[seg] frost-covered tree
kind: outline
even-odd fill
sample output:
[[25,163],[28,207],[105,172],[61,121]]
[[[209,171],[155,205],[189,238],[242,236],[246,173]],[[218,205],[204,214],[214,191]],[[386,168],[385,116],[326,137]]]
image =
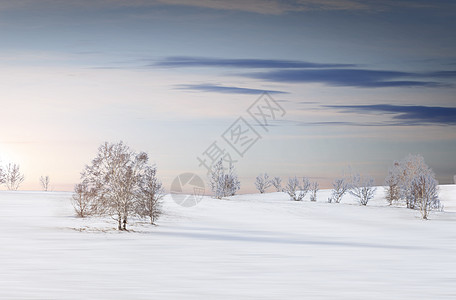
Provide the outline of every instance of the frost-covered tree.
[[368,202],[374,197],[376,189],[374,186],[374,179],[371,177],[367,177],[363,178],[358,174],[357,174],[353,176],[350,191],[349,189],[350,194],[356,197],[361,205],[367,205]]
[[310,186],[310,183],[307,177],[303,177],[301,184],[299,180],[296,176],[288,179],[288,181],[284,189],[284,193],[285,192],[289,195],[291,200],[298,201],[302,201],[305,196],[309,190]]
[[388,185],[387,190],[387,200],[392,202],[401,200],[405,202],[407,208],[414,209],[419,209],[419,202],[417,202],[416,191],[416,185],[413,184],[416,178],[423,176],[435,178],[434,172],[426,165],[423,157],[420,155],[409,155],[399,162],[394,162],[393,166],[389,171],[386,181]]
[[220,199],[224,196],[224,192],[222,187],[222,183],[224,176],[224,171],[223,162],[221,158],[218,162],[213,165],[210,175],[210,182],[211,190],[213,191],[214,195],[215,198]]
[[389,169],[388,174],[385,180],[386,186],[386,195],[385,197],[388,202],[390,205],[394,203],[395,202],[399,201],[400,197],[400,186],[399,184],[401,172],[399,166],[399,162],[394,162],[393,167]]
[[6,184],[8,190],[16,191],[25,179],[24,175],[20,172],[20,165],[18,164],[9,163],[6,168],[6,172],[5,176]]
[[319,184],[316,180],[315,182],[311,183],[310,188],[310,193],[311,191],[310,197],[310,201],[316,202],[317,200],[317,193],[319,189]]
[[332,192],[330,198],[328,198],[328,202],[331,203],[331,202],[338,203],[341,201],[343,196],[347,193],[350,188],[350,183],[344,178],[337,178],[333,183],[333,187]]
[[289,195],[292,200],[298,201],[302,200],[303,197],[299,197],[298,191],[300,188],[300,186],[298,178],[296,176],[288,179],[288,181],[285,187],[284,188],[284,192],[285,192]]
[[96,214],[98,210],[97,207],[98,202],[97,199],[97,193],[95,187],[90,187],[88,181],[83,181],[83,182],[75,185],[74,189],[74,193],[72,197],[72,204],[78,217],[84,218],[85,217]]
[[417,202],[416,203],[417,198],[414,196],[415,192],[413,188],[413,183],[416,177],[427,174],[431,173],[432,171],[426,164],[423,157],[420,155],[408,155],[401,163],[401,175],[400,184],[401,198],[405,198],[406,202],[408,208],[414,209],[418,207]]
[[423,219],[427,219],[430,211],[441,207],[440,202],[438,198],[438,183],[434,177],[434,175],[431,171],[417,176],[413,179],[412,186],[412,197],[414,202],[419,208]]
[[2,166],[0,166],[0,185],[4,184],[6,181],[6,175],[4,171]]
[[81,183],[75,186],[75,192],[73,196],[73,205],[78,215],[82,217],[90,215],[108,215],[118,222],[118,230],[127,230],[127,224],[130,216],[148,217],[153,224],[160,214],[160,202],[164,193],[161,183],[156,176],[156,167],[147,166],[148,156],[143,152],[135,152],[122,142],[112,144],[107,142],[99,146],[97,156],[93,159],[91,164],[86,166],[81,174]]
[[218,199],[229,196],[233,196],[240,188],[240,182],[237,175],[233,164],[230,165],[226,172],[223,165],[223,161],[221,158],[213,167],[210,176],[210,183],[211,189],[214,193],[214,197]]
[[256,187],[260,193],[264,193],[268,187],[269,188],[272,184],[272,183],[267,173],[265,173],[257,176],[256,179],[255,183],[254,183]]
[[136,202],[141,194],[140,192],[140,183],[143,176],[148,159],[147,153],[142,152],[136,153],[122,142],[113,144],[105,143],[99,147],[97,155],[92,161],[92,164],[86,166],[81,176],[82,181],[87,183],[94,191],[97,203],[97,213],[109,215],[118,222],[118,230],[126,230],[129,216],[136,213]]
[[282,190],[282,185],[281,187],[282,179],[279,177],[274,177],[271,181],[271,183],[275,188],[277,192],[283,191]]
[[225,184],[226,196],[234,196],[239,189],[240,189],[240,182],[239,180],[233,164],[231,164],[228,170],[228,172],[225,176]]
[[150,219],[151,224],[155,224],[155,220],[160,216],[161,212],[160,205],[161,207],[161,201],[164,196],[164,190],[163,186],[161,182],[157,177],[157,170],[155,166],[151,167],[147,166],[144,172],[144,175],[141,179],[138,200],[136,203],[136,210],[137,214],[141,217],[146,217]]
[[40,176],[40,180],[39,178],[40,184],[41,186],[44,191],[48,191],[50,187],[50,178],[47,174],[46,176]]
[[307,177],[303,177],[302,180],[301,190],[304,194],[303,199],[305,195],[306,195],[310,188],[310,182],[308,178]]

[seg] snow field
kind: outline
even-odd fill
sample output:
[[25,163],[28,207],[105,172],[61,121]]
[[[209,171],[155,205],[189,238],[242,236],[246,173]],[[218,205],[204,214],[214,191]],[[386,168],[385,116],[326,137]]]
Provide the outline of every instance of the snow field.
[[309,195],[301,202],[290,201],[285,193],[241,195],[219,200],[207,197],[195,207],[185,208],[174,203],[170,196],[166,196],[163,204],[164,214],[158,221],[159,227],[137,219],[131,221],[130,232],[115,231],[116,222],[108,218],[76,218],[70,203],[71,193],[49,192],[0,192],[0,299],[263,299],[456,299],[456,185],[440,186],[440,197],[445,207],[445,212],[432,212],[428,221],[420,219],[420,213],[401,207],[387,207],[383,189],[378,187],[375,199],[365,207],[359,206],[351,196],[346,195],[340,204],[326,203],[330,190],[319,190],[317,203],[309,202]]

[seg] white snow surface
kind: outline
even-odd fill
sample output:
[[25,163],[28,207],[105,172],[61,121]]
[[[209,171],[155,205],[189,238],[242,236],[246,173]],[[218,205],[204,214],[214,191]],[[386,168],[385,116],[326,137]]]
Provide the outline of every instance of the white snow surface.
[[124,300],[151,299],[456,299],[456,185],[440,186],[440,197],[445,207],[445,211],[432,213],[429,220],[421,220],[419,212],[400,207],[386,205],[383,188],[378,188],[375,199],[365,207],[359,206],[351,196],[345,196],[340,204],[326,203],[330,190],[318,191],[318,202],[309,202],[309,195],[301,202],[291,201],[285,193],[241,195],[219,200],[207,197],[195,207],[185,208],[174,203],[169,195],[163,202],[164,214],[156,227],[137,219],[132,219],[129,232],[115,231],[116,222],[109,218],[76,218],[70,202],[71,193],[55,192],[0,192],[0,299],[120,299]]

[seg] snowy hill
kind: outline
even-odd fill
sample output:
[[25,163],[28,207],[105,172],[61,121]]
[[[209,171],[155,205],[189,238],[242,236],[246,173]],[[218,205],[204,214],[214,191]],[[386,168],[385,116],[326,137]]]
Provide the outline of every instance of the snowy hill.
[[432,213],[428,221],[421,220],[419,212],[399,207],[388,207],[384,199],[382,187],[377,190],[376,198],[364,208],[347,195],[339,205],[326,203],[330,191],[324,189],[318,193],[318,202],[309,202],[308,197],[302,202],[292,202],[284,193],[273,193],[235,196],[225,200],[206,198],[195,207],[187,208],[176,205],[168,195],[164,202],[164,215],[156,227],[133,219],[130,232],[116,232],[114,220],[97,218],[75,219],[70,202],[71,193],[17,192],[0,192],[0,267],[0,299],[282,299],[456,299],[456,185],[440,187],[440,197],[446,211]]

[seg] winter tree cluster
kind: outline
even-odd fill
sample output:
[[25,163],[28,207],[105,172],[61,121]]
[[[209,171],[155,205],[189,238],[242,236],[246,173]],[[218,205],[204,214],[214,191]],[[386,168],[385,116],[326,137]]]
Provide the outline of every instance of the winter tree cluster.
[[345,176],[338,178],[333,181],[333,188],[331,192],[331,196],[327,199],[329,203],[340,203],[345,194],[350,194],[355,197],[358,201],[360,205],[366,206],[369,201],[374,197],[376,189],[374,185],[374,179],[369,176],[362,176],[358,174],[353,175]]
[[349,180],[345,179],[347,178],[341,177],[343,178],[338,178],[334,180],[333,184],[333,188],[331,194],[331,195],[328,199],[329,204],[330,203],[340,203],[342,199],[342,198],[350,189],[350,185]]
[[303,176],[302,180],[300,180],[295,176],[296,177],[289,178],[287,183],[285,187],[284,188],[284,192],[288,194],[292,200],[297,201],[302,201],[305,196],[308,192],[310,188],[310,182],[308,178]]
[[19,164],[12,163],[8,163],[5,167],[0,166],[0,185],[5,184],[7,189],[11,191],[16,191],[23,182],[25,180],[25,176],[21,173]]
[[220,199],[224,197],[233,196],[240,188],[240,182],[237,175],[233,164],[230,164],[228,168],[225,168],[223,164],[223,159],[219,159],[213,167],[210,176],[210,185],[211,189],[214,194],[215,198]]
[[268,187],[269,188],[272,184],[272,181],[267,173],[263,173],[265,174],[261,174],[256,177],[255,186],[258,190],[260,193],[264,193]]
[[106,215],[111,217],[116,221],[119,230],[126,230],[129,218],[135,216],[149,218],[152,225],[160,215],[160,204],[164,194],[162,183],[158,180],[156,167],[148,165],[148,155],[143,152],[135,152],[122,142],[112,144],[106,142],[98,148],[98,153],[91,163],[85,167],[81,175],[81,182],[75,186],[73,197],[73,205],[78,216],[83,217],[91,215]]
[[257,176],[254,183],[255,186],[260,193],[264,193],[269,187],[273,186],[277,192],[281,192],[282,190],[282,179],[279,177],[270,178],[268,174],[264,173]]
[[[267,173],[257,175],[254,185],[260,193],[264,193],[269,186],[274,186],[277,192],[281,191],[287,193],[293,201],[302,201],[306,195],[310,192],[310,201],[314,202],[317,201],[317,194],[319,190],[319,183],[316,181],[311,183],[307,177],[300,179],[295,176],[288,179],[284,188],[281,185],[282,181],[280,177],[275,177],[271,179]],[[374,181],[372,177],[362,177],[358,174],[351,176],[346,176],[336,179],[333,183],[333,187],[331,195],[328,200],[329,203],[340,203],[344,195],[348,193],[356,197],[361,205],[367,205],[368,201],[372,199],[375,193]]]
[[270,178],[268,174],[264,173],[257,176],[254,184],[257,189],[260,193],[264,193],[269,187],[273,186],[276,192],[284,192],[289,195],[291,200],[298,201],[302,201],[306,194],[310,191],[312,192],[311,197],[311,201],[316,201],[316,194],[319,189],[318,181],[311,183],[307,177],[303,177],[301,181],[295,176],[288,179],[284,188],[282,188],[282,180],[280,177],[276,177]]
[[310,200],[314,202],[317,200],[317,193],[319,189],[319,185],[318,182],[311,182],[307,177],[303,177],[300,181],[297,176],[288,178],[285,186],[282,191],[289,195],[290,199],[294,201],[302,201],[310,190]]
[[351,187],[349,191],[350,194],[357,198],[360,204],[366,206],[369,201],[374,198],[375,193],[376,189],[374,185],[374,179],[371,177],[361,177],[358,173],[352,177]]
[[[296,176],[288,179],[284,188],[281,187],[281,178],[275,177],[271,179],[267,173],[257,175],[255,182],[254,181],[255,186],[260,193],[264,193],[269,186],[274,186],[278,192],[281,191],[287,193],[293,201],[302,201],[306,195],[310,192],[310,201],[314,202],[317,201],[317,193],[319,190],[319,183],[316,181],[311,183],[308,178],[304,176],[300,181]],[[368,201],[372,199],[376,190],[374,186],[374,182],[372,177],[362,177],[358,174],[353,176],[337,178],[333,183],[332,193],[328,201],[331,203],[340,203],[342,197],[348,193],[356,197],[361,205],[367,205]]]
[[[3,166],[0,165],[0,185],[6,184],[5,185],[8,191],[17,191],[25,179],[25,175],[21,172],[19,164],[13,163],[8,163],[7,165]],[[50,188],[50,180],[49,176],[40,176],[40,184],[44,191],[48,191]]]
[[432,170],[426,164],[423,157],[419,155],[409,155],[400,161],[395,161],[389,171],[385,181],[387,186],[386,197],[387,201],[391,204],[399,202],[405,203],[406,207],[412,209],[419,209],[424,219],[427,219],[430,210],[442,208],[438,196],[438,183]]
[[[404,159],[393,164],[385,181],[387,185],[386,199],[390,204],[404,202],[408,208],[420,210],[423,218],[427,218],[430,210],[442,208],[437,195],[437,189],[438,183],[433,172],[425,163],[423,157],[416,155],[409,155]],[[374,198],[376,190],[373,177],[354,174],[350,174],[334,179],[328,203],[340,203],[345,195],[349,194],[358,200],[360,205],[365,206]],[[310,191],[310,201],[317,201],[317,194],[319,190],[319,182],[310,182],[307,177],[299,178],[295,176],[288,179],[283,189],[281,177],[271,177],[266,173],[261,173],[255,179],[254,185],[261,194],[266,192],[268,188],[274,187],[277,192],[283,192],[289,195],[290,199],[294,201],[302,201]],[[211,187],[216,198],[220,198],[234,195],[240,186],[238,178],[232,165],[227,170],[220,159],[215,165],[211,174]]]

